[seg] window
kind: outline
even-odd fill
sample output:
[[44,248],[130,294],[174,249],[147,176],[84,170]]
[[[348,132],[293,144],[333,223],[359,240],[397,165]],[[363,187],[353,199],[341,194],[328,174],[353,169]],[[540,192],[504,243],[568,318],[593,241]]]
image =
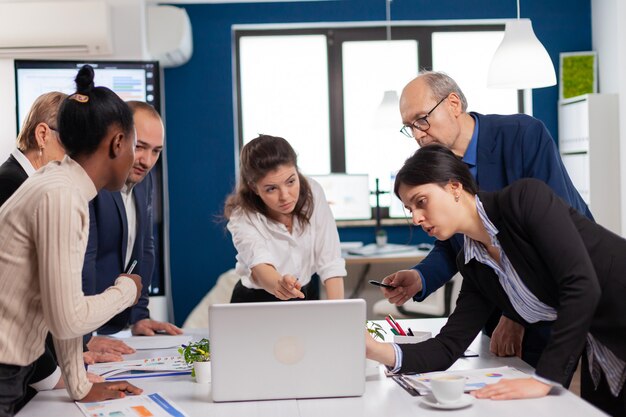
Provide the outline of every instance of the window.
[[433,69],[437,71],[443,71],[454,79],[460,86],[468,101],[468,110],[486,114],[494,113],[499,114],[513,114],[519,111],[517,90],[511,89],[495,89],[487,88],[487,76],[490,62],[503,37],[503,32],[435,32],[432,37],[433,51]]
[[[380,106],[384,95],[397,97],[406,83],[424,68],[445,72],[456,80],[467,97],[470,111],[505,114],[523,111],[523,98],[516,90],[493,90],[486,87],[488,65],[503,36],[505,25],[471,25],[443,26],[432,25],[411,27],[393,27],[391,40],[386,40],[385,27],[264,30],[235,29],[237,110],[240,146],[261,133],[285,137],[299,154],[299,166],[306,175],[323,175],[331,173],[369,174],[370,190],[374,191],[376,178],[382,191],[391,191],[396,171],[417,148],[416,143],[398,132],[402,124],[396,101],[390,106]],[[401,204],[390,192],[380,197],[384,218],[405,216]],[[375,205],[375,199],[372,195],[370,204]]]
[[285,137],[299,154],[299,165],[303,172],[324,174],[330,172],[330,157],[328,78],[326,44],[326,37],[322,35],[298,35],[294,36],[256,36],[242,37],[240,41],[240,75],[242,138],[244,144],[261,134]]
[[[379,179],[380,190],[388,190],[392,187],[391,176],[416,148],[415,142],[398,134],[402,123],[396,102],[388,108],[379,109],[385,92],[392,92],[397,96],[408,80],[414,78],[418,71],[418,43],[414,40],[389,41],[351,41],[343,43],[343,97],[345,160],[345,172],[352,174],[369,173],[370,190],[375,190],[375,180]],[[382,206],[389,206],[390,194],[384,194],[380,196]],[[375,195],[371,199],[371,204],[375,207]]]

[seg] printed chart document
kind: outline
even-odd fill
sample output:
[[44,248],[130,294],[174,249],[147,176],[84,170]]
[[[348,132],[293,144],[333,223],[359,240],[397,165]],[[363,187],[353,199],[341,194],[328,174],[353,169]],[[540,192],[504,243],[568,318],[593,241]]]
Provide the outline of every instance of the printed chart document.
[[190,374],[192,366],[186,363],[181,356],[174,355],[172,356],[167,356],[117,362],[99,363],[89,365],[88,371],[99,375],[103,377],[107,380],[116,380],[146,377],[167,376],[186,374]]
[[154,393],[134,396],[129,395],[121,399],[110,400],[98,402],[86,403],[75,402],[78,407],[86,417],[100,416],[115,417],[190,417],[186,413],[160,393]]
[[496,383],[503,378],[510,379],[525,378],[529,378],[530,375],[511,367],[506,366],[502,367],[467,370],[434,372],[411,375],[403,375],[402,379],[422,395],[427,395],[431,393],[430,383],[431,379],[443,374],[450,375],[461,375],[466,378],[465,387],[465,392],[473,391],[481,388],[487,385]]

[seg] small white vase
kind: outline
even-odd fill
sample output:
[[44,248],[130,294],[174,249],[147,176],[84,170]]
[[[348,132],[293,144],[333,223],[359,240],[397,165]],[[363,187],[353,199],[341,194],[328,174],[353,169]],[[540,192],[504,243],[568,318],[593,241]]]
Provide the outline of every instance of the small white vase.
[[205,384],[211,382],[211,365],[210,360],[206,362],[195,362],[193,363],[195,374],[195,378],[197,383]]
[[377,229],[375,236],[376,242],[376,246],[380,248],[380,247],[384,247],[387,243],[387,234],[385,230],[383,229],[379,229],[378,231]]

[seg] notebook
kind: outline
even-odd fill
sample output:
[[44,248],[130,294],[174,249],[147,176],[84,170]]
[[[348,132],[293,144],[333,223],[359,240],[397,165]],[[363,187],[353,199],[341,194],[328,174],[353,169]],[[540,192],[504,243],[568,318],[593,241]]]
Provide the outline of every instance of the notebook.
[[365,389],[365,340],[366,308],[364,299],[352,300],[333,300],[224,304],[211,305],[209,329],[211,346],[212,397],[215,402],[226,401],[315,398],[361,396]]

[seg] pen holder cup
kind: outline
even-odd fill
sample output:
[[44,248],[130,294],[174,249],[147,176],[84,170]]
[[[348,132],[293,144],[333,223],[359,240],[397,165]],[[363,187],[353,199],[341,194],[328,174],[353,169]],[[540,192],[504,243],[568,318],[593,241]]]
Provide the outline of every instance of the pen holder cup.
[[426,340],[432,337],[432,332],[413,332],[414,334],[413,336],[409,336],[393,335],[393,342],[400,344],[405,344],[418,343]]

